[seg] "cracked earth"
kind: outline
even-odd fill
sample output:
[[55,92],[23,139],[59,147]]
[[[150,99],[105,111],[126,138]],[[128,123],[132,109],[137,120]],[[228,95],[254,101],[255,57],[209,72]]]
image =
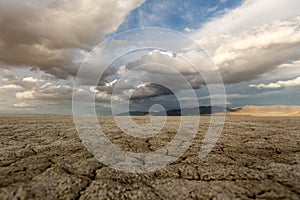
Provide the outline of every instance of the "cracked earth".
[[[98,162],[86,149],[82,144],[77,134],[71,117],[53,117],[48,116],[40,117],[0,117],[1,152],[0,163],[0,199],[124,199],[300,199],[300,117],[227,117],[223,131],[217,144],[209,155],[202,159],[198,158],[198,153],[201,147],[203,138],[209,125],[210,117],[202,117],[198,134],[189,150],[175,162],[162,169],[149,173],[135,174],[116,171]],[[169,117],[167,125],[158,135],[147,139],[136,139],[121,132],[111,117],[103,117],[99,120],[108,138],[115,144],[126,151],[139,152],[147,152],[157,150],[172,140],[178,127],[179,117]],[[136,123],[145,123],[148,119],[144,117],[135,117]]]

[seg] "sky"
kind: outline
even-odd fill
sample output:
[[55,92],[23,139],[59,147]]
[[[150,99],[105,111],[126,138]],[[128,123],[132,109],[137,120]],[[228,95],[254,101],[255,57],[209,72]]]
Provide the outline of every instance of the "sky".
[[[111,101],[117,103],[112,106],[121,107],[128,101],[132,110],[148,110],[152,105],[161,104],[168,110],[178,108],[178,100],[182,101],[185,107],[192,107],[195,99],[190,95],[190,91],[195,92],[198,105],[210,105],[212,95],[218,100],[218,93],[208,94],[209,85],[217,84],[215,73],[219,72],[226,91],[226,106],[233,107],[248,105],[300,105],[300,17],[300,0],[191,0],[133,0],[129,1],[115,0],[46,0],[42,1],[32,0],[23,1],[13,0],[0,0],[0,114],[72,114],[72,94],[79,95],[83,101],[82,105],[85,109],[84,98],[94,98],[97,114],[109,114],[112,107]],[[123,49],[130,48],[147,40],[148,36],[162,44],[167,40],[174,40],[164,49],[142,49],[129,52],[111,63],[110,67],[104,70],[103,61],[108,58],[103,55],[106,50],[102,44],[109,39],[114,46],[108,49],[108,53],[113,55]],[[156,27],[165,30],[162,36],[155,32],[137,36],[129,35],[140,31],[129,31],[149,27]],[[85,66],[86,76],[80,87],[75,87],[78,70]],[[104,72],[102,77],[95,83],[88,81],[89,77],[103,68]],[[207,74],[207,80],[196,71],[197,66]],[[97,68],[88,65],[93,59],[97,60]],[[187,85],[181,81],[181,77],[188,81]],[[201,47],[201,51],[193,46]],[[192,63],[186,62],[187,57]]]

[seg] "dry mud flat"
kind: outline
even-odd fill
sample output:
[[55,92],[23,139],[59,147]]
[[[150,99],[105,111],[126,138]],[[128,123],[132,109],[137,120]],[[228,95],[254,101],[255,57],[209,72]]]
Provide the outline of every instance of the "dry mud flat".
[[[202,140],[209,122],[209,117],[203,117],[198,134],[189,150],[174,163],[165,168],[152,173],[138,174],[133,174],[116,171],[98,162],[83,146],[75,130],[72,119],[68,117],[0,117],[1,152],[0,163],[0,199],[114,199],[300,199],[300,117],[227,117],[223,132],[217,144],[209,155],[203,159],[198,159],[198,154]],[[179,118],[175,117],[168,118],[168,127],[164,128],[161,133],[150,139],[134,139],[123,134],[115,125],[112,118],[107,117],[100,120],[104,128],[108,132],[107,136],[117,145],[126,150],[136,152],[149,152],[160,148],[171,140],[174,135]],[[142,117],[135,119],[140,123],[147,119]]]

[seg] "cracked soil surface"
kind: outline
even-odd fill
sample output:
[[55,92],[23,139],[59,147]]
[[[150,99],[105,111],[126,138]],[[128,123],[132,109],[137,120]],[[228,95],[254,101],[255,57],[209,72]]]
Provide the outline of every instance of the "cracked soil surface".
[[[203,137],[209,124],[209,117],[202,117],[198,134],[189,150],[175,162],[164,168],[151,173],[135,174],[116,171],[98,162],[86,149],[82,144],[77,134],[71,117],[30,116],[20,117],[0,117],[1,152],[0,163],[0,199],[76,199],[85,200],[92,199],[300,199],[300,117],[249,117],[235,116],[227,117],[223,131],[217,144],[209,155],[202,159],[198,158],[198,153],[201,147]],[[125,150],[136,152],[149,152],[160,148],[169,142],[176,132],[179,117],[169,117],[167,126],[163,129],[161,133],[149,139],[135,139],[122,133],[110,117],[102,117],[100,122],[111,141]],[[143,123],[148,118],[142,117],[136,117],[137,123]]]

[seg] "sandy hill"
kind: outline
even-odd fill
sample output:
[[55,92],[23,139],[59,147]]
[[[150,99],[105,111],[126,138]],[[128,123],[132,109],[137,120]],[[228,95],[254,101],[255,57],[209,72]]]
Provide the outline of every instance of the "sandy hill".
[[288,106],[277,105],[273,106],[245,106],[240,108],[232,109],[228,112],[227,111],[227,115],[240,115],[259,116],[300,116],[300,106]]
[[297,112],[293,113],[289,116],[300,116],[300,111]]

